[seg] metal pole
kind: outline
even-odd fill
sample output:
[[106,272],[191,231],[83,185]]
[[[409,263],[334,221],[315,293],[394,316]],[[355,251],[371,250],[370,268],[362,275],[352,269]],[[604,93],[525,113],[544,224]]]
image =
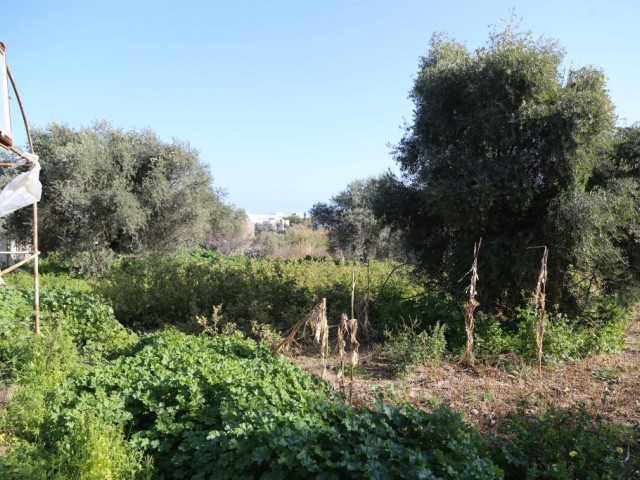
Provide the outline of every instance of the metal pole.
[[36,335],[40,334],[40,317],[39,294],[39,257],[38,234],[38,225],[37,202],[33,203],[33,239],[34,261],[34,302],[35,324],[35,331]]
[[[35,324],[35,333],[40,334],[40,319],[39,296],[39,258],[38,235],[38,225],[37,202],[33,204],[33,241],[34,263],[34,302]],[[31,154],[35,154],[33,141],[28,120],[27,119],[25,110],[14,79],[7,64],[6,68],[7,74],[13,88],[21,113],[28,139]],[[12,148],[10,149],[16,153],[20,154],[22,153]]]

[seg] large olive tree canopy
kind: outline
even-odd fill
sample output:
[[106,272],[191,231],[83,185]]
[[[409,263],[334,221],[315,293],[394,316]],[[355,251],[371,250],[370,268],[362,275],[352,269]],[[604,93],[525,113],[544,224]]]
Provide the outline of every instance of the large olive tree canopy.
[[527,247],[549,246],[549,301],[575,309],[593,292],[638,278],[631,256],[638,257],[638,176],[623,172],[612,159],[625,155],[625,138],[616,134],[614,108],[608,96],[603,72],[594,68],[565,69],[562,65],[563,53],[555,42],[507,29],[492,35],[485,46],[472,52],[463,45],[444,36],[433,36],[427,55],[422,59],[411,97],[415,104],[413,120],[394,153],[403,173],[402,179],[386,184],[384,195],[378,195],[378,213],[405,233],[405,241],[427,268],[458,294],[465,285],[457,282],[470,267],[474,242],[483,237],[478,269],[480,295],[485,307],[512,307],[523,302],[535,286],[542,251]]
[[[204,243],[212,228],[222,228],[226,220],[234,215],[234,210],[223,202],[219,194],[212,185],[212,177],[206,166],[199,160],[198,153],[186,143],[175,141],[168,143],[162,141],[151,130],[127,131],[116,128],[105,122],[98,122],[92,126],[76,130],[64,125],[54,124],[33,131],[35,149],[41,158],[43,193],[39,211],[41,232],[40,245],[44,252],[57,251],[67,256],[72,256],[80,252],[106,251],[120,253],[173,251],[189,245]],[[14,237],[21,234],[21,215],[15,215],[7,228]],[[28,238],[29,231],[22,234]]]

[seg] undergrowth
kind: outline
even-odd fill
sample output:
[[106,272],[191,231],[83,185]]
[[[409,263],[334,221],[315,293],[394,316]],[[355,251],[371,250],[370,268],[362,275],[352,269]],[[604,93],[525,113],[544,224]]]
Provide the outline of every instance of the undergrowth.
[[442,325],[438,322],[432,327],[421,330],[419,322],[412,320],[404,324],[395,331],[385,331],[386,341],[379,347],[387,359],[393,371],[398,374],[405,374],[426,363],[438,363],[444,356],[447,345],[445,337],[446,325]]
[[354,271],[357,277],[356,311],[362,316],[364,307],[362,296],[368,288],[374,300],[369,305],[370,327],[380,332],[401,317],[415,317],[421,306],[414,296],[422,291],[420,283],[403,268],[397,268],[394,263],[372,261],[368,267],[352,262],[344,262],[325,259],[294,260],[274,258],[225,257],[213,254],[203,255],[196,252],[145,258],[123,257],[103,276],[95,281],[96,289],[111,302],[117,317],[126,325],[156,328],[165,325],[184,325],[194,321],[197,316],[209,316],[213,307],[221,305],[220,313],[227,321],[235,323],[240,330],[250,335],[252,322],[267,324],[284,331],[299,322],[311,306],[326,298],[329,318],[338,321],[340,314],[351,310],[351,276]]
[[[579,407],[530,417],[524,408],[514,411],[500,436],[485,440],[448,407],[433,403],[429,412],[378,402],[374,408],[357,411],[339,400],[323,382],[304,373],[287,358],[269,353],[268,342],[258,343],[231,328],[230,323],[244,319],[257,337],[276,338],[270,325],[276,315],[317,294],[335,292],[338,299],[353,267],[331,262],[310,268],[303,262],[271,262],[261,265],[247,260],[211,258],[193,267],[179,259],[157,267],[153,279],[142,263],[123,265],[105,282],[113,291],[145,293],[142,298],[127,306],[130,315],[157,299],[145,282],[160,284],[162,271],[167,284],[162,293],[177,285],[182,289],[192,286],[207,298],[200,304],[194,303],[188,314],[202,313],[192,336],[172,328],[136,336],[117,321],[109,302],[84,283],[64,285],[64,273],[51,272],[52,282],[42,288],[42,335],[33,335],[30,288],[0,287],[0,380],[13,397],[0,414],[0,478],[32,479],[235,478],[515,478],[631,478],[638,469],[637,431],[611,424]],[[620,348],[620,332],[628,316],[613,303],[603,304],[578,321],[550,315],[545,353],[547,361],[569,361],[594,351],[611,352]],[[444,311],[441,322],[425,329],[417,320],[395,329],[386,346],[397,373],[405,372],[425,362],[436,362],[444,355],[447,342],[455,335]],[[520,310],[516,323],[478,314],[476,347],[483,356],[514,352],[531,359],[531,329],[537,320],[534,311]],[[171,301],[197,300],[190,291],[178,291],[160,304],[171,319]],[[378,314],[396,315],[400,310],[384,304],[385,295],[378,295]],[[112,282],[130,268],[142,270],[116,289]],[[231,303],[212,303],[220,293],[207,291],[213,286],[227,289]],[[410,293],[416,286],[402,283],[396,289],[378,284],[380,290]],[[342,271],[339,282],[316,279],[312,276]],[[264,293],[261,304],[240,305],[240,299],[256,300]],[[244,289],[254,274],[256,292]],[[228,271],[230,286],[217,278]],[[267,277],[273,284],[259,285]],[[420,307],[419,301],[404,307]]]
[[526,404],[519,405],[516,411],[510,414],[501,430],[501,436],[493,439],[493,457],[505,472],[506,478],[521,479],[556,479],[609,480],[638,478],[640,463],[636,446],[640,440],[640,430],[609,424],[600,416],[588,412],[583,404],[563,409],[552,407],[546,412],[538,416],[531,416],[527,414]]
[[[89,329],[89,325],[83,325],[84,318],[91,318],[90,310],[103,311],[104,304],[85,305],[86,314],[74,317],[76,328],[70,328],[71,323],[66,321],[50,322],[52,312],[43,308],[42,334],[34,335],[31,314],[31,299],[8,286],[0,289],[0,362],[3,366],[0,379],[12,396],[11,401],[0,413],[0,435],[2,449],[7,451],[0,457],[0,478],[23,479],[65,479],[144,478],[143,472],[150,472],[150,465],[141,450],[137,450],[128,443],[121,428],[98,418],[90,411],[83,412],[63,433],[52,428],[53,413],[77,394],[72,385],[73,379],[90,367],[83,346],[99,343],[108,339],[100,333],[101,329],[118,331],[122,328],[113,317],[100,319],[106,324],[99,329]],[[60,313],[72,305],[58,304]],[[89,338],[78,333],[90,331]]]
[[[615,301],[602,297],[597,300],[593,309],[576,318],[569,318],[564,315],[552,313],[547,316],[543,347],[543,360],[549,364],[568,363],[575,362],[592,354],[610,354],[622,351],[627,327],[629,323],[630,313],[618,305]],[[534,360],[536,356],[535,333],[539,319],[536,310],[529,308],[518,309],[516,319],[510,320],[478,312],[475,331],[475,353],[481,357],[490,358],[500,355],[514,353],[527,360]]]

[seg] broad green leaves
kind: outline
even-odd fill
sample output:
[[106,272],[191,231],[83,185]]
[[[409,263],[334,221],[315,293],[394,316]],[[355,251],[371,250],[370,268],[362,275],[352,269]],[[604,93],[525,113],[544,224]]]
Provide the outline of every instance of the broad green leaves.
[[[90,395],[69,401],[62,417],[71,420],[89,407],[103,418],[116,418],[123,406],[128,415],[123,424],[131,434],[131,443],[153,455],[157,472],[167,478],[318,478],[446,478],[499,478],[490,460],[484,456],[486,447],[479,437],[463,424],[458,416],[443,408],[431,414],[381,405],[380,410],[356,412],[346,405],[330,400],[322,383],[303,373],[286,358],[271,355],[267,349],[239,336],[192,337],[171,330],[145,337],[137,347],[111,364],[92,369],[79,379],[75,388]],[[108,412],[109,404],[117,411]]]

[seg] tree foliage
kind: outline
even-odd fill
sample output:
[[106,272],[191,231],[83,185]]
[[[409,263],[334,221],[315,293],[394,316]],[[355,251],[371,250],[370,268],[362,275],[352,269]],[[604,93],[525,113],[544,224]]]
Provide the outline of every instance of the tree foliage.
[[383,224],[374,212],[374,206],[379,200],[377,199],[380,186],[387,180],[387,174],[383,176],[351,181],[347,188],[333,197],[329,203],[316,203],[310,211],[313,221],[318,225],[328,228],[329,249],[331,253],[344,256],[345,258],[357,260],[398,258],[399,252],[397,235],[388,227]]
[[433,36],[427,56],[423,57],[411,96],[415,104],[413,121],[394,153],[404,177],[388,183],[376,208],[389,224],[403,229],[407,245],[417,254],[421,262],[457,293],[464,288],[458,280],[470,267],[474,242],[483,237],[479,263],[481,301],[486,307],[518,305],[534,287],[541,251],[527,248],[544,245],[550,247],[548,292],[552,303],[575,308],[594,291],[638,280],[638,270],[630,264],[637,262],[638,188],[637,163],[638,129],[626,129],[616,135],[614,108],[608,96],[603,73],[591,67],[562,71],[563,52],[555,42],[518,32],[509,27],[491,35],[487,44],[473,53],[446,36]]
[[245,211],[236,207],[228,207],[225,211],[224,207],[220,215],[214,215],[210,229],[206,236],[204,243],[206,247],[210,247],[223,254],[228,255],[234,255],[244,253],[251,248],[254,238],[254,229]]
[[[220,193],[213,188],[211,174],[199,160],[197,151],[182,142],[163,143],[151,130],[123,131],[103,121],[79,130],[55,123],[33,131],[35,149],[41,158],[43,194],[40,204],[40,247],[44,252],[58,250],[69,256],[81,253],[94,255],[98,253],[146,251],[172,251],[187,245],[202,243],[212,230],[233,229],[228,225],[233,218],[241,216],[222,201]],[[26,238],[30,237],[30,224],[24,221],[29,212],[21,212],[10,220],[13,233]]]

